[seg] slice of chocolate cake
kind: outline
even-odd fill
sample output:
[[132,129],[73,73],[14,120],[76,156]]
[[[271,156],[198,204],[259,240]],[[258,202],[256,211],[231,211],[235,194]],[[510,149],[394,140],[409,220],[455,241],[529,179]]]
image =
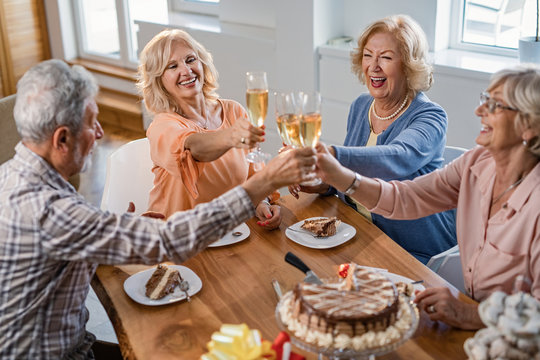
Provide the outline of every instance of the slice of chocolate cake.
[[149,279],[146,284],[146,296],[153,300],[158,300],[171,293],[174,291],[175,287],[179,285],[182,278],[178,270],[175,269],[162,264],[159,264],[154,272]]
[[323,218],[319,219],[305,220],[301,227],[302,228],[311,232],[316,236],[320,237],[324,237],[331,236],[335,235],[337,231],[337,227],[342,222],[335,217],[328,218]]

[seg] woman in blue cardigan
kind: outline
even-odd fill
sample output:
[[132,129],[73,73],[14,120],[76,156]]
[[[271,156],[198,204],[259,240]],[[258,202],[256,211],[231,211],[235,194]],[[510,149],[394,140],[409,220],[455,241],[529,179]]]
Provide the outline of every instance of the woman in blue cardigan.
[[[375,177],[385,180],[407,180],[430,172],[442,166],[442,156],[446,141],[447,117],[445,111],[438,105],[430,101],[422,91],[429,89],[432,83],[432,68],[427,61],[428,46],[426,36],[418,24],[408,16],[398,15],[384,18],[371,24],[358,39],[358,47],[352,55],[352,70],[367,87],[370,93],[362,94],[353,102],[350,109],[344,146],[334,146],[329,149],[342,165],[366,176]],[[440,213],[416,220],[390,220],[376,214],[372,214],[345,194],[337,193],[341,198],[368,218],[391,238],[424,264],[434,255],[456,245],[454,211]],[[320,193],[325,195],[336,194],[335,189],[323,184],[316,187],[293,186],[289,188],[294,197],[300,191]]]

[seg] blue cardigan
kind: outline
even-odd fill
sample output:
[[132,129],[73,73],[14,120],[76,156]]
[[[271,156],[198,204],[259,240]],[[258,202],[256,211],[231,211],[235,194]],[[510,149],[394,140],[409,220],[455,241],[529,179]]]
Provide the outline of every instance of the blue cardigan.
[[[419,93],[412,102],[407,110],[377,137],[377,146],[365,147],[370,133],[368,113],[373,98],[368,94],[362,94],[351,105],[347,126],[347,133],[344,146],[334,146],[336,157],[342,165],[368,177],[374,177],[386,180],[405,180],[429,173],[442,166],[443,160],[442,156],[446,141],[447,117],[445,111],[438,105],[430,101],[424,93]],[[434,255],[456,245],[455,222],[455,209],[414,220],[391,220],[372,213],[373,223],[400,245],[424,264]],[[337,194],[344,200],[343,194]]]

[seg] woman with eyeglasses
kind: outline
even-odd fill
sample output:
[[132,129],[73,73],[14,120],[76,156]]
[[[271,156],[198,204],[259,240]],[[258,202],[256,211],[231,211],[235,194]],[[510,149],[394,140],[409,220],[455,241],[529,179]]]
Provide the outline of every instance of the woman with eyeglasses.
[[[479,146],[467,152],[444,168],[410,181],[395,181],[387,182],[362,176],[340,165],[323,143],[318,146],[318,174],[323,180],[341,191],[349,191],[355,199],[374,212],[390,218],[401,219],[411,219],[446,210],[456,208],[457,236],[464,277],[465,287],[469,296],[478,301],[484,300],[494,291],[512,292],[515,279],[520,275],[531,280],[531,294],[540,299],[540,68],[533,65],[523,66],[502,70],[494,74],[486,92],[481,94],[481,102],[475,112],[480,119],[482,127],[476,141]],[[477,311],[477,305],[464,303],[453,296],[448,288],[429,288],[417,295],[415,300],[421,309],[428,312],[431,319],[443,321],[456,327],[473,330],[483,326]]]

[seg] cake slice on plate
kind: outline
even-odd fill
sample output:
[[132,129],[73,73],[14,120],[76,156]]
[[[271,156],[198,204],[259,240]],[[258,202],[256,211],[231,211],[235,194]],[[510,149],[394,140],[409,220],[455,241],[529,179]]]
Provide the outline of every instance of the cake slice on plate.
[[178,270],[175,269],[162,264],[159,264],[154,272],[149,279],[146,284],[146,296],[153,300],[158,300],[173,292],[174,290],[180,283],[183,280]]
[[311,232],[318,237],[326,237],[335,235],[340,224],[342,222],[335,217],[331,217],[329,218],[325,218],[306,220],[304,222],[301,226],[301,228],[307,230]]

